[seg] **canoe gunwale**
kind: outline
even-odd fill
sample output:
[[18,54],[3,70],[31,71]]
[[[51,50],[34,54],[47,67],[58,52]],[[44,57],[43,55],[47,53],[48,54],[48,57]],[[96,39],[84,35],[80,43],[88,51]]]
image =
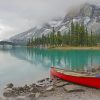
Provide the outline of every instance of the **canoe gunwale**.
[[[81,73],[82,72],[68,71],[68,70],[60,69],[60,68],[54,68],[54,70],[65,75],[73,76],[74,77],[75,76],[76,77],[86,78],[87,77],[87,78],[96,78],[96,76],[95,75],[90,75],[85,73]],[[60,72],[60,70],[62,70],[63,72]],[[67,73],[71,73],[71,74],[67,74]],[[58,69],[59,71],[55,70]],[[80,74],[79,76],[78,74]],[[73,75],[73,74],[75,74]],[[75,75],[76,74],[76,75]]]
[[55,67],[51,67],[50,74],[55,77],[57,77],[66,81],[71,82],[77,84],[86,86],[95,88],[100,89],[100,78],[96,77],[80,77],[68,75],[66,75],[63,73],[58,72],[54,69],[57,69]]

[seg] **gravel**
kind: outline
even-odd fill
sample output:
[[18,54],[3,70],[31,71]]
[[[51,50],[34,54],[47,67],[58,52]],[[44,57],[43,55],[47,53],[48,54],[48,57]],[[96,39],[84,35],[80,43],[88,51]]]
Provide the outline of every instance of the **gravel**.
[[[8,85],[7,86],[5,89],[4,94],[3,92],[5,99],[1,98],[0,99],[1,100],[100,100],[100,89],[89,88],[87,87],[81,86],[66,82],[62,80],[60,80],[52,81],[48,78],[41,80],[36,83],[34,83],[28,86],[29,85],[26,85],[22,87],[14,87],[14,85],[12,83]],[[77,89],[81,89],[81,91],[76,91]],[[71,92],[68,91],[72,90],[71,91]],[[68,84],[65,84],[66,83]],[[58,86],[59,85],[61,86]]]

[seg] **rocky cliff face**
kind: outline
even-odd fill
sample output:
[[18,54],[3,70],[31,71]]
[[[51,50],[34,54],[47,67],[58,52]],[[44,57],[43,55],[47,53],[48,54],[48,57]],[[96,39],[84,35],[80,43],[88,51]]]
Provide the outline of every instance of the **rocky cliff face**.
[[84,5],[78,8],[68,12],[64,18],[60,18],[49,21],[51,22],[45,23],[41,26],[39,27],[35,27],[29,30],[19,34],[11,38],[10,37],[10,41],[11,41],[18,44],[25,44],[28,40],[29,38],[36,37],[41,37],[43,35],[47,35],[51,33],[52,31],[52,27],[55,27],[55,31],[61,31],[62,34],[66,33],[65,32],[67,33],[70,27],[70,23],[73,21],[74,22],[84,23],[87,27],[89,32],[90,31],[92,30],[95,33],[100,33],[100,6],[92,5],[88,4],[84,4]]

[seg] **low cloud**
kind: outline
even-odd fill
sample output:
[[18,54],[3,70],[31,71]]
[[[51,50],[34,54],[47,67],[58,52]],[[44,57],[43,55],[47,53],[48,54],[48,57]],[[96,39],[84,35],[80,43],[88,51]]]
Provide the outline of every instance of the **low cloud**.
[[[0,0],[0,40],[9,38],[10,37],[14,35],[24,31],[30,28],[43,23],[48,21],[56,17],[64,17],[66,14],[70,9],[85,3],[87,0]],[[100,4],[99,2],[100,2],[99,0],[88,0],[88,1],[89,3]]]

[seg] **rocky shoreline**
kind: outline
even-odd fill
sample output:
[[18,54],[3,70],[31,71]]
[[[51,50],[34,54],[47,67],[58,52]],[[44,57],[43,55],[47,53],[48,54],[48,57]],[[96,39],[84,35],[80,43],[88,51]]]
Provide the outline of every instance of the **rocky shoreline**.
[[22,87],[15,87],[12,83],[8,84],[7,84],[6,88],[5,88],[3,93],[4,99],[2,98],[0,98],[0,100],[100,100],[100,91],[99,89],[95,89],[81,86],[74,84],[58,79],[52,80],[50,78],[46,78],[41,80],[40,80],[35,83],[34,83],[30,85],[26,85]]

